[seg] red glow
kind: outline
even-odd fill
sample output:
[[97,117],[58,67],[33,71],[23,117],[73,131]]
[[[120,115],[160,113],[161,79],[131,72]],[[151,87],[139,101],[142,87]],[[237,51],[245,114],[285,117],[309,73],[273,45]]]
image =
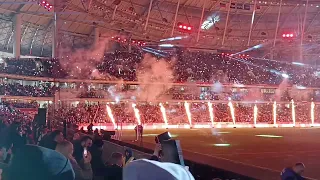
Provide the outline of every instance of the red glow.
[[180,25],[179,24],[179,28],[182,28],[184,26]]
[[120,37],[116,38],[119,40],[120,40]]
[[44,4],[47,2],[43,1],[41,2]]
[[128,40],[124,39],[124,43],[125,42]]
[[191,30],[191,27],[189,27],[186,29]]
[[249,57],[249,55],[246,56]]
[[289,37],[291,35],[287,34],[286,33],[286,37]]
[[293,34],[290,34],[290,37],[293,37]]
[[140,42],[137,43],[140,44]]
[[223,53],[220,55],[224,55],[224,53]]
[[112,37],[110,38],[114,39],[114,37]]
[[285,37],[287,35],[283,34],[282,37]]
[[134,39],[132,42],[133,43],[135,43]]
[[187,27],[188,26],[183,26],[183,29],[186,29]]
[[229,56],[228,52],[226,55]]
[[143,43],[144,46],[146,43]]

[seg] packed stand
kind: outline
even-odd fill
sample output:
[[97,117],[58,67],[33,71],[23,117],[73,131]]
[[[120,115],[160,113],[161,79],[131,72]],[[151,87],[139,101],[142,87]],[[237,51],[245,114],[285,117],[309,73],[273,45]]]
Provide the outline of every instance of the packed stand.
[[[71,124],[77,124],[77,125],[93,123],[112,123],[112,122],[107,113],[106,106],[101,104],[99,105],[90,105],[80,104],[77,106],[64,106],[55,110],[55,119],[64,119]],[[137,124],[137,119],[130,103],[108,104],[111,109],[113,116],[117,125],[121,126],[121,123],[126,124]],[[164,123],[163,117],[159,105],[153,104],[143,103],[136,106],[139,111],[141,124]],[[189,124],[184,103],[174,104],[164,104],[169,125]],[[254,104],[248,104],[233,102],[233,106],[235,111],[235,123],[241,123],[254,124]],[[211,120],[207,103],[190,103],[191,120],[192,124],[201,123],[211,124]],[[217,104],[213,103],[213,116],[214,122],[233,123],[233,121],[228,103],[219,103]],[[265,103],[263,104],[257,104],[258,111],[257,116],[257,123],[273,124],[273,103]],[[311,110],[310,103],[303,103],[295,103],[296,123],[311,123],[310,110]],[[277,123],[289,124],[293,122],[292,115],[292,111],[291,102],[286,104],[277,104]],[[316,105],[315,108],[315,123],[319,123],[320,115],[317,111],[319,110],[320,106]]]
[[10,101],[5,101],[2,103],[8,106],[11,106],[15,108],[38,108],[39,106],[39,105],[36,101],[32,101],[27,103],[28,102],[26,102]]
[[54,87],[56,86],[51,87],[44,85],[34,86],[28,85],[24,85],[17,83],[13,83],[15,84],[0,84],[0,95],[20,96],[42,97],[52,97],[54,94],[57,88]]
[[[172,64],[176,82],[197,82],[212,83],[218,81],[222,83],[233,83],[249,85],[256,84],[262,84],[279,85],[284,79],[283,74],[288,75],[289,83],[309,87],[316,87],[320,85],[318,79],[317,67],[311,67],[307,65],[300,66],[295,64],[254,58],[239,58],[236,56],[228,56],[217,54],[202,52],[189,52],[187,51],[176,54],[176,61],[167,60]],[[42,59],[6,59],[6,65],[0,71],[3,73],[43,77],[66,78],[68,77],[90,79],[88,78],[101,79],[110,79],[108,80],[121,79],[127,81],[137,81],[137,70],[143,58],[143,53],[136,51],[132,53],[124,52],[118,52],[106,54],[101,62],[92,64],[96,68],[84,67],[83,72],[78,76],[70,75],[67,70],[64,71],[58,59],[50,59],[46,60]],[[99,75],[94,75],[96,72]],[[69,67],[65,69],[71,69]]]

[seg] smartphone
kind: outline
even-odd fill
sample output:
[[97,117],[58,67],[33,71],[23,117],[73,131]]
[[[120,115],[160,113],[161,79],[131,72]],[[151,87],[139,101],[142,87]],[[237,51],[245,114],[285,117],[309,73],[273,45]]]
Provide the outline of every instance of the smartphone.
[[84,152],[83,153],[84,157],[87,157],[88,152],[86,148],[84,148]]

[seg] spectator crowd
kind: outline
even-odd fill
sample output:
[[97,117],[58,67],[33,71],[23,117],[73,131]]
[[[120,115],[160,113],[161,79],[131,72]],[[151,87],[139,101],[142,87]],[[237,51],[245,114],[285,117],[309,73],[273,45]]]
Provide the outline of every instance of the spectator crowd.
[[[56,116],[52,119],[62,119],[67,120],[68,123],[79,125],[85,123],[112,123],[112,121],[109,117],[105,105],[95,105],[79,104],[76,106],[63,106],[56,109],[54,115]],[[121,123],[128,124],[136,124],[137,120],[130,103],[120,103],[118,104],[109,104],[116,124],[121,125]],[[138,111],[139,109],[140,119],[143,124],[164,123],[163,116],[160,110],[160,106],[157,104],[142,103],[137,105]],[[183,103],[171,103],[165,104],[167,120],[169,124],[189,124],[185,108]],[[254,124],[254,104],[250,104],[234,103],[235,115],[235,119],[236,123],[245,123]],[[206,103],[190,103],[190,108],[192,123],[211,123],[211,121],[208,107]],[[232,124],[233,120],[230,112],[230,108],[227,103],[220,103],[218,104],[213,104],[214,122],[228,122]],[[273,103],[266,103],[264,104],[257,104],[258,110],[257,119],[257,123],[273,124]],[[311,107],[310,103],[299,103],[295,105],[295,113],[296,123],[306,124],[311,123],[311,119],[310,115]],[[291,103],[286,104],[277,104],[277,123],[289,124],[293,122],[292,117],[292,112]],[[319,123],[320,115],[320,106],[315,106],[315,123]]]
[[[179,82],[184,82],[192,80],[194,82],[204,82],[211,83],[217,81],[224,83],[238,83],[247,85],[258,84],[278,85],[282,82],[284,77],[288,78],[292,84],[309,87],[315,87],[319,86],[318,67],[300,64],[295,64],[284,62],[253,58],[240,58],[237,56],[229,56],[204,52],[197,52],[181,51],[174,56],[174,61],[169,57],[163,60],[171,64],[174,75],[174,81]],[[124,52],[118,52],[106,54],[100,62],[90,63],[87,64],[88,67],[82,67],[81,73],[76,76],[72,74],[72,63],[64,70],[58,59],[6,59],[5,64],[0,69],[0,73],[4,73],[31,76],[59,78],[66,78],[66,77],[87,79],[89,78],[113,80],[137,81],[137,69],[142,61],[143,57],[143,52],[136,51],[132,53]],[[68,62],[68,59],[65,58],[62,60]],[[100,75],[93,75],[97,73]]]

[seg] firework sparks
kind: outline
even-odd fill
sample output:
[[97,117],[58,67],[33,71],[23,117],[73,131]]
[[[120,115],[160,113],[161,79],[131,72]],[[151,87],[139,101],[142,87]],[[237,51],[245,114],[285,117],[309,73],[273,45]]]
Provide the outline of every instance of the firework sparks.
[[210,118],[212,125],[213,127],[214,125],[214,116],[212,104],[211,102],[208,102],[208,106]]
[[160,105],[160,109],[163,117],[164,122],[166,126],[167,129],[168,127],[168,123],[166,114],[166,110],[162,103],[158,104]]
[[192,121],[190,109],[190,104],[187,102],[184,103],[184,104],[186,112],[190,126],[192,125]]
[[276,100],[273,105],[273,116],[274,126],[276,126],[277,122],[276,124],[277,114],[277,107]]
[[231,114],[233,122],[234,126],[236,122],[235,121],[235,114],[233,105],[231,101],[229,101],[228,105],[230,109]]
[[136,104],[133,103],[132,105],[136,119],[137,119],[138,125],[141,125],[141,123],[139,111],[136,107]]
[[312,124],[310,125],[314,125],[314,111],[315,105],[313,101],[311,104],[311,122]]
[[295,107],[294,100],[291,100],[292,114],[292,118],[293,124],[295,127],[296,121]]
[[254,108],[254,125],[255,127],[257,123],[258,111],[257,105],[255,105]]
[[106,106],[108,115],[111,120],[113,124],[115,129],[116,129],[117,126],[116,125],[114,117],[112,113],[112,112],[111,108],[107,105]]

